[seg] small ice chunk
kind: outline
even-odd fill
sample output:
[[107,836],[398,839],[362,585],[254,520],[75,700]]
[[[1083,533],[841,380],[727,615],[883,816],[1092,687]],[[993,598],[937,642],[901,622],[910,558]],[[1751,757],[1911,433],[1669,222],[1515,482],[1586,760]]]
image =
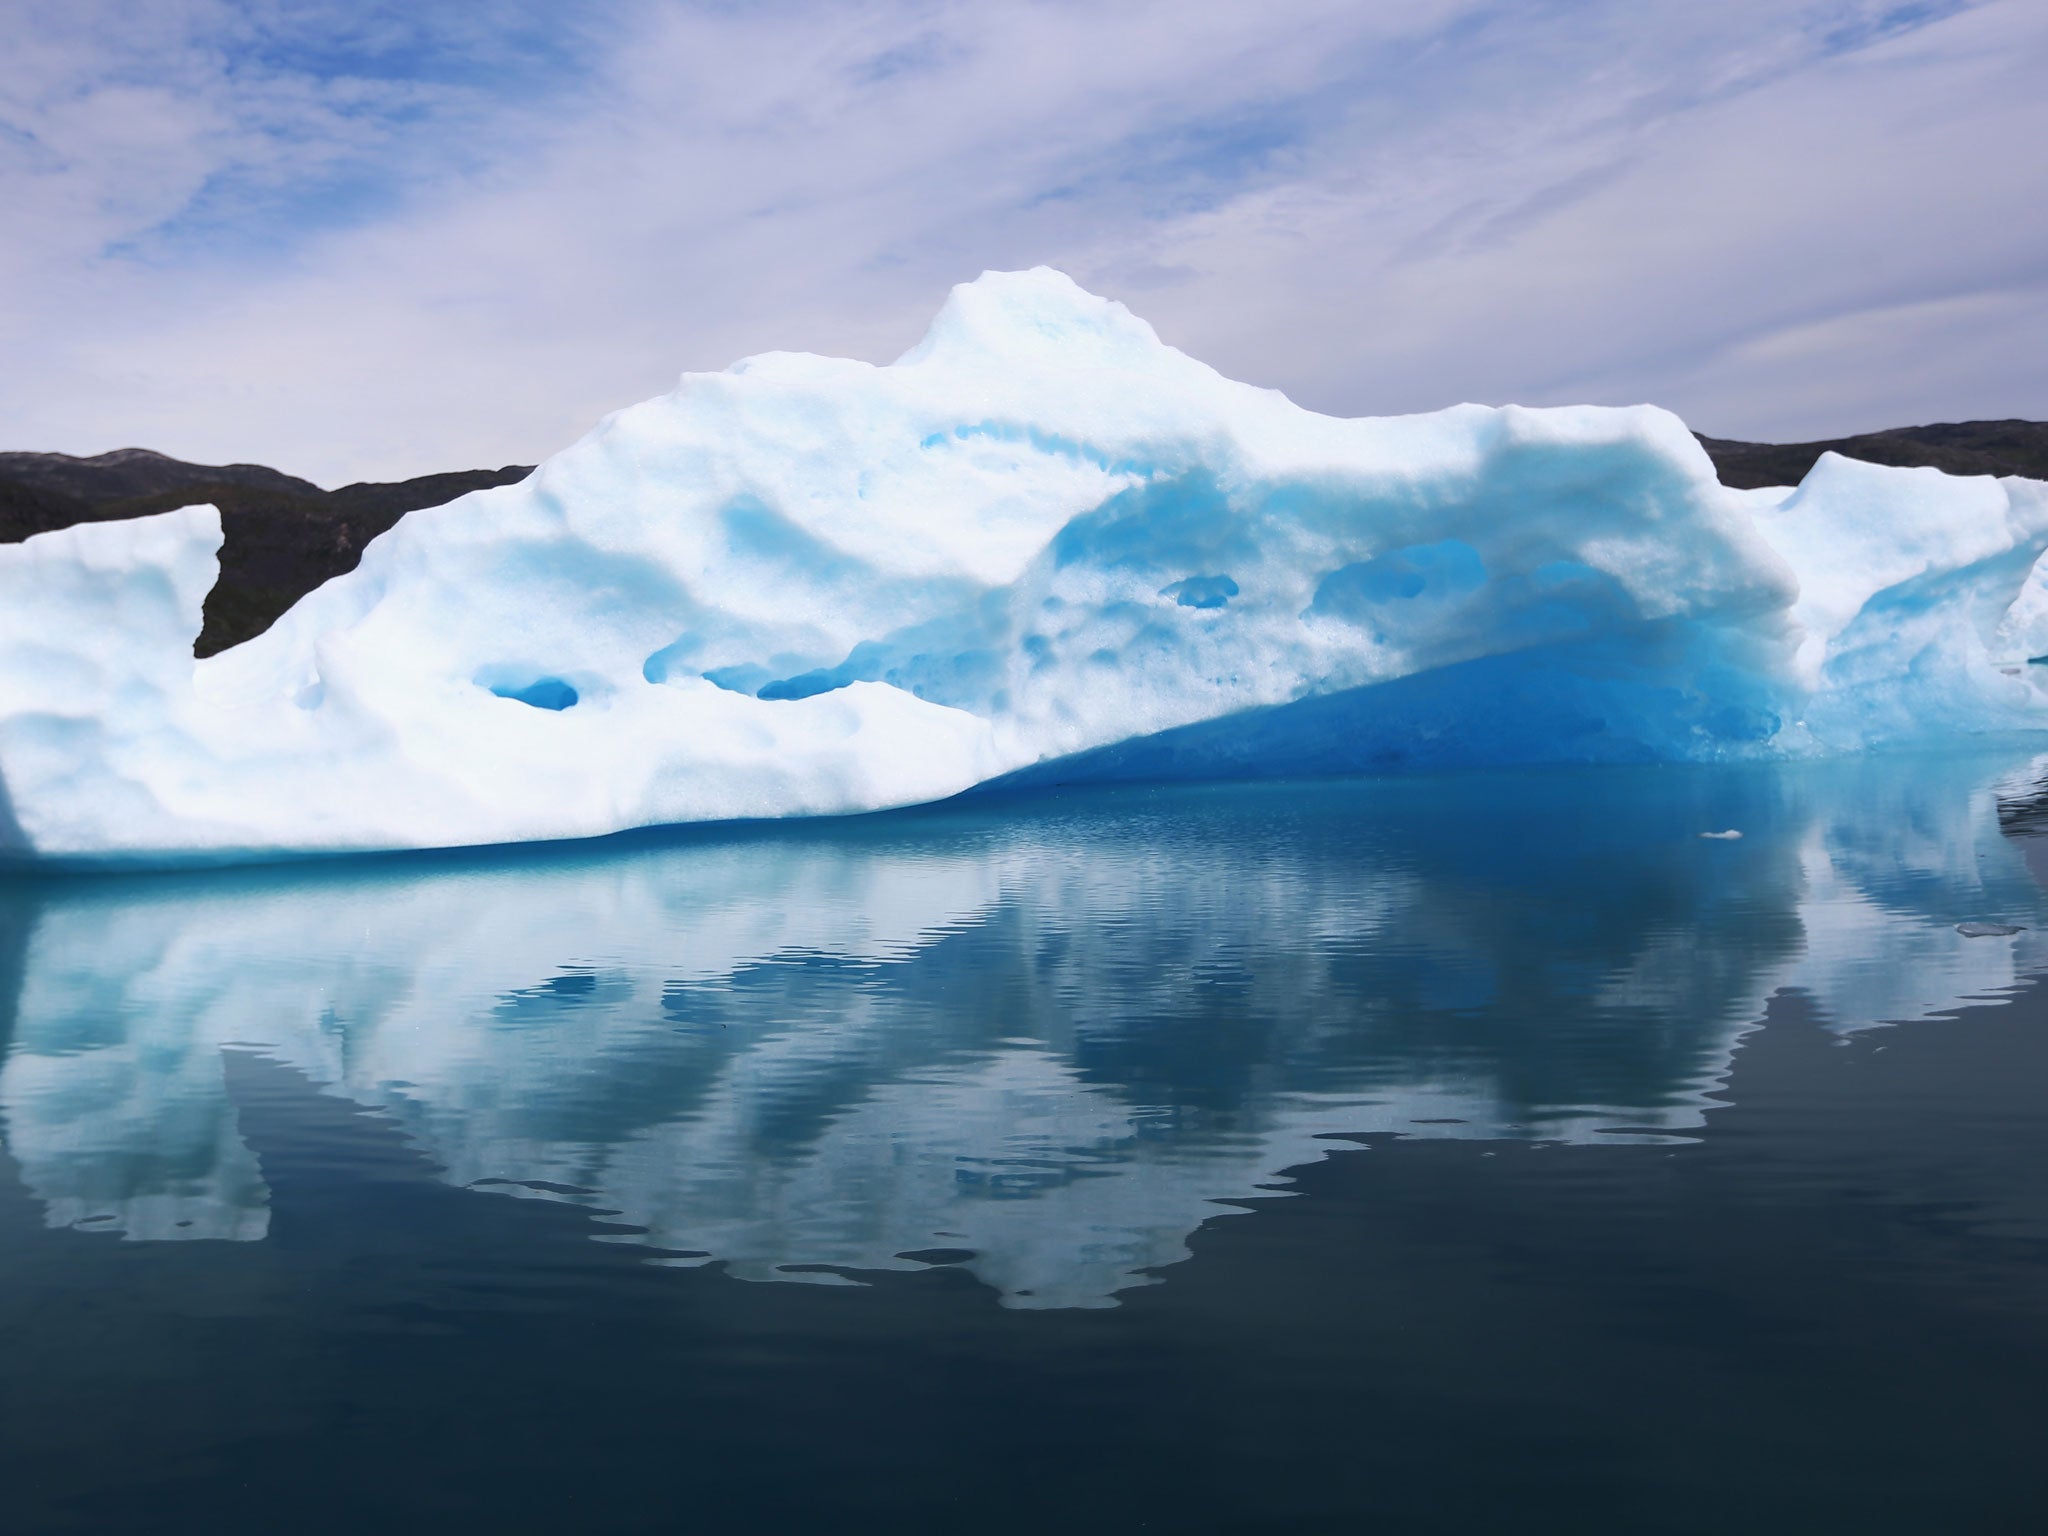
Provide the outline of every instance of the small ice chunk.
[[1979,921],[1967,921],[1956,925],[1956,931],[1967,937],[2010,936],[2026,930],[2021,926]]
[[1718,831],[1706,831],[1699,834],[1700,838],[1712,840],[1739,840],[1743,835],[1741,831],[1733,829]]

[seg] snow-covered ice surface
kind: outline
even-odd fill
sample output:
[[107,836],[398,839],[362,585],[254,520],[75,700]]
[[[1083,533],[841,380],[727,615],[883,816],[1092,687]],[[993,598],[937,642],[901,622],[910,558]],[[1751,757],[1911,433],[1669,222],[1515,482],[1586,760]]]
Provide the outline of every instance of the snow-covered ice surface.
[[790,353],[755,357],[614,415],[525,481],[410,515],[260,638],[202,663],[190,657],[221,536],[212,508],[68,529],[0,550],[0,849],[28,858],[170,860],[572,838],[661,823],[862,811],[934,800],[992,779],[1322,771],[1401,765],[1793,756],[2048,725],[2027,657],[2048,649],[2048,587],[2032,572],[2048,541],[2048,485],[1823,460],[1796,491],[1727,491],[1680,420],[1658,409],[1461,407],[1410,418],[1333,420],[1221,375],[1163,344],[1141,319],[1043,270],[989,275],[955,290],[922,343],[890,367]]

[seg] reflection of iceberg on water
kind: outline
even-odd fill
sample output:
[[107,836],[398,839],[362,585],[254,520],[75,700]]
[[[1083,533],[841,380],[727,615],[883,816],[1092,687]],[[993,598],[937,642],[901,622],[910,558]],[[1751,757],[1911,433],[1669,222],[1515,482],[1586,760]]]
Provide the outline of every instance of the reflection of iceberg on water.
[[[1982,768],[1871,761],[1792,771],[1698,770],[1131,792],[544,857],[38,884],[15,893],[26,936],[11,1048],[0,1081],[9,1150],[52,1221],[144,1239],[263,1237],[268,1196],[224,1083],[221,1050],[247,1044],[391,1119],[453,1184],[585,1204],[668,1263],[720,1262],[746,1278],[844,1281],[839,1271],[912,1266],[945,1249],[1015,1305],[1096,1305],[1184,1255],[1193,1228],[1354,1132],[1616,1140],[1696,1129],[1724,1084],[1735,1043],[1779,987],[1802,987],[1838,1026],[1912,1017],[2009,986],[2048,955],[2036,933],[1976,944],[1953,932],[1955,917],[2034,912],[2037,892],[1998,822]],[[1701,843],[1700,827],[1741,825],[1741,843]]]
[[139,1241],[190,1238],[260,1240],[268,1231],[267,1192],[253,1156],[238,1136],[235,1112],[226,1095],[218,1043],[182,1030],[156,1032],[144,1026],[104,1043],[78,1045],[38,1039],[38,1030],[23,1033],[2,1074],[8,1145],[44,1204],[49,1225],[107,1229]]

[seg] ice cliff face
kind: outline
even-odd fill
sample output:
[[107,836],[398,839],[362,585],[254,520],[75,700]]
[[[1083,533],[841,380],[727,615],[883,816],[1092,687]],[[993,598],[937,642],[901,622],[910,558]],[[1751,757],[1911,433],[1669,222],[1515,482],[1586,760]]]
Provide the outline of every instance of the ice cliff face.
[[1682,423],[1662,410],[1459,408],[1411,419],[1332,420],[1222,376],[1171,348],[1127,311],[1043,269],[956,288],[924,342],[891,367],[774,353],[616,414],[522,483],[412,514],[260,638],[202,663],[189,657],[220,538],[211,508],[45,535],[0,552],[0,845],[30,857],[178,858],[563,839],[658,823],[855,811],[933,800],[997,777],[1321,770],[1474,761],[1706,759],[1815,753],[1946,734],[2048,726],[2048,703],[2020,663],[2048,643],[2048,590],[2029,582],[2048,539],[2048,485],[1823,461],[1797,491],[1726,491]]

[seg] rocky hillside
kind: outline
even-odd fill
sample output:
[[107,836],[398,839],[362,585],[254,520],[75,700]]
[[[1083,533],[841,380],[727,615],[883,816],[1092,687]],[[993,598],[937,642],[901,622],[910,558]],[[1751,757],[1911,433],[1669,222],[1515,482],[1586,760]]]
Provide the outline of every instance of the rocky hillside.
[[445,503],[471,490],[517,482],[532,466],[443,473],[392,483],[359,482],[330,492],[267,467],[254,465],[197,466],[137,448],[84,458],[42,453],[0,453],[0,543],[79,522],[137,516],[205,502],[220,508],[224,533],[221,578],[208,599],[196,654],[207,656],[260,633],[302,595],[357,564],[364,546],[409,511]]
[[1700,437],[1725,484],[1742,488],[1798,484],[1823,452],[1830,451],[1868,462],[1902,467],[1931,466],[1956,475],[2019,475],[2048,481],[2048,423],[2013,420],[1937,424],[1897,429],[1834,440],[1794,444],[1765,444]]

